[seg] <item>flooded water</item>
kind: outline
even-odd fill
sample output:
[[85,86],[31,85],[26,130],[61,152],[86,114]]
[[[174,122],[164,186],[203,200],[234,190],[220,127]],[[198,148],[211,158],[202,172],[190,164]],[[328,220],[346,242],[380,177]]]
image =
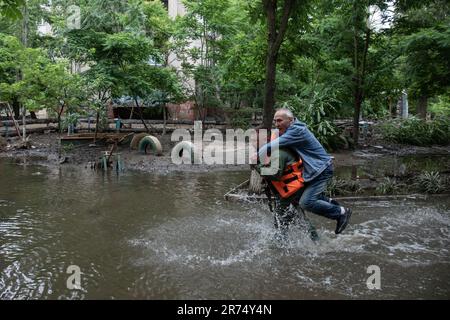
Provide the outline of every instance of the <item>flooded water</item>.
[[[309,214],[322,239],[315,244],[300,230],[292,229],[289,243],[283,248],[274,246],[272,218],[267,207],[259,204],[226,202],[222,197],[231,187],[248,178],[247,172],[202,173],[178,173],[163,175],[126,172],[120,176],[97,173],[87,169],[64,167],[60,169],[20,165],[0,159],[0,299],[304,299],[344,298],[351,299],[450,298],[450,199],[442,197],[428,201],[407,200],[345,203],[354,210],[351,224],[341,236],[334,235],[335,222]],[[369,289],[366,282],[373,273],[367,269],[375,264],[380,270],[380,289]],[[74,266],[81,271],[79,289],[71,287]]]
[[366,158],[360,163],[349,166],[341,166],[336,169],[336,174],[339,178],[344,179],[369,178],[370,177],[381,178],[387,175],[392,176],[402,176],[406,174],[416,174],[419,172],[427,171],[432,172],[450,172],[450,157],[447,155],[435,155],[419,156],[415,155],[403,156],[386,155],[382,156],[372,157],[374,154],[365,154],[371,156],[370,158]]

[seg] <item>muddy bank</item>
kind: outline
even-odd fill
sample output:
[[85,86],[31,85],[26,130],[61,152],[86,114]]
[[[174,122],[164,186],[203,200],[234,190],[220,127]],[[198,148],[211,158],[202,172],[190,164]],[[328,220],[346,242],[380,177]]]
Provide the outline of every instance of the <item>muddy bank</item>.
[[[30,135],[30,147],[26,149],[16,148],[20,141],[17,137],[4,139],[0,147],[0,157],[16,159],[21,162],[24,158],[28,162],[48,166],[58,166],[73,165],[86,167],[99,160],[103,152],[111,149],[111,145],[100,142],[95,146],[85,143],[79,145],[71,144],[61,145],[58,134],[53,133]],[[172,162],[171,155],[172,149],[179,141],[171,141],[171,134],[155,135],[161,143],[163,151],[161,157],[153,154],[142,154],[137,150],[131,150],[129,143],[120,144],[115,152],[120,154],[126,169],[165,174],[173,172],[185,171],[190,172],[231,171],[249,170],[249,165],[210,165],[204,164],[186,165],[177,165]],[[361,166],[379,159],[396,157],[419,156],[425,158],[432,156],[450,156],[450,146],[437,146],[423,147],[407,146],[388,143],[379,140],[366,143],[354,150],[344,150],[332,153],[335,168]],[[360,178],[355,175],[351,178]]]
[[[72,144],[61,144],[59,135],[54,133],[47,134],[38,134],[30,136],[30,147],[26,149],[19,148],[20,140],[16,137],[7,139],[0,152],[0,157],[9,158],[19,161],[25,160],[29,163],[33,163],[46,166],[63,166],[72,165],[88,167],[97,162],[104,152],[111,150],[111,144],[107,144],[101,141],[94,146],[89,143],[83,143],[78,145]],[[217,164],[211,165],[203,164],[182,164],[180,165],[172,163],[171,154],[172,149],[179,141],[171,141],[170,133],[163,136],[156,136],[161,143],[163,152],[162,155],[158,156],[152,153],[144,154],[136,150],[132,150],[128,142],[117,145],[117,149],[114,150],[113,155],[119,154],[124,163],[125,169],[165,174],[182,171],[189,172],[234,171],[245,170],[249,170],[249,165],[231,165]]]

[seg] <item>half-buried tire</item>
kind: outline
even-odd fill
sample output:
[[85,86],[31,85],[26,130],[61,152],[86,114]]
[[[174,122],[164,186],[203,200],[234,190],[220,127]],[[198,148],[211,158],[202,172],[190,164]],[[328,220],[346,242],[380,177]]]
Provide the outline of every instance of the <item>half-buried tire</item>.
[[145,154],[149,153],[150,149],[154,154],[159,156],[162,155],[162,146],[159,140],[155,137],[150,135],[147,135],[140,140],[138,148],[141,153]]
[[195,148],[193,143],[189,141],[181,141],[175,145],[171,152],[172,161],[176,164],[187,163],[201,163],[201,155],[199,151],[195,152]]
[[137,133],[139,134],[134,134],[134,135],[130,143],[130,148],[133,150],[137,150],[139,145],[140,140],[149,134],[147,133]]

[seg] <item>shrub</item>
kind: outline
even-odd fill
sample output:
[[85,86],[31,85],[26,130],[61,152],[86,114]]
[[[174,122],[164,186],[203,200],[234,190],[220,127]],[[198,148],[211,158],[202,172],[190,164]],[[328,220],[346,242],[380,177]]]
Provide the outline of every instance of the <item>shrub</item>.
[[355,194],[360,193],[362,189],[360,184],[359,181],[353,180],[346,180],[334,177],[329,181],[329,182],[327,186],[326,193],[327,194],[331,197],[338,195]]
[[440,172],[430,171],[426,171],[418,176],[418,178],[416,184],[419,190],[426,193],[439,193],[444,191],[446,187],[446,182],[444,178],[438,173]]
[[327,90],[319,88],[307,88],[300,93],[300,95],[291,96],[288,100],[277,106],[288,108],[302,121],[307,124],[308,128],[325,148],[332,149],[332,141],[336,134],[336,130],[330,116],[336,112],[333,105],[336,101],[332,95],[330,96]]
[[378,185],[376,188],[376,193],[384,195],[389,194],[393,194],[397,191],[399,187],[395,180],[388,177],[385,177]]
[[388,122],[381,126],[383,136],[386,140],[398,143],[415,145],[419,146],[434,145],[432,144],[446,145],[450,143],[450,120],[446,117],[439,117],[431,121],[427,121],[413,117],[406,120],[394,120]]

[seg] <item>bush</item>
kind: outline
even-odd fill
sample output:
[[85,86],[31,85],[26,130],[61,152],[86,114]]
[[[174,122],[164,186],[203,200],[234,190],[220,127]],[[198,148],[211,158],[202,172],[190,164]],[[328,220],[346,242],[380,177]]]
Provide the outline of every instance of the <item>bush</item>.
[[75,127],[77,126],[80,116],[80,114],[76,113],[67,113],[67,114],[63,120],[62,123],[62,129],[65,130],[71,125],[72,125]]
[[331,118],[332,114],[334,114],[335,110],[333,105],[336,101],[333,95],[323,88],[307,87],[298,95],[292,96],[286,101],[276,107],[282,107],[289,108],[298,118],[300,120],[307,124],[308,128],[325,148],[332,149],[332,141],[336,135],[336,130]]
[[437,97],[436,101],[431,103],[428,109],[430,113],[436,116],[443,116],[450,117],[450,95],[448,94],[446,95],[442,95]]
[[382,135],[386,140],[398,143],[414,145],[419,146],[423,146],[436,144],[441,145],[448,145],[450,142],[450,119],[446,117],[439,117],[431,121],[427,121],[413,117],[406,120],[396,120],[390,121],[382,125]]
[[433,193],[439,193],[444,191],[446,187],[446,182],[444,178],[437,172],[432,171],[428,172],[427,171],[419,175],[416,183],[419,190],[423,192],[432,194]]
[[339,195],[357,194],[361,192],[362,190],[361,186],[359,182],[360,181],[350,180],[346,180],[334,177],[329,181],[329,182],[326,189],[326,194],[332,197]]
[[75,147],[76,146],[72,143],[67,143],[69,144],[63,144],[61,147],[63,153],[68,153],[72,151]]
[[384,195],[389,194],[393,194],[398,190],[399,186],[394,179],[388,178],[390,177],[385,177],[382,182],[380,182],[376,188],[376,192],[379,194]]

